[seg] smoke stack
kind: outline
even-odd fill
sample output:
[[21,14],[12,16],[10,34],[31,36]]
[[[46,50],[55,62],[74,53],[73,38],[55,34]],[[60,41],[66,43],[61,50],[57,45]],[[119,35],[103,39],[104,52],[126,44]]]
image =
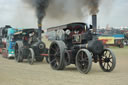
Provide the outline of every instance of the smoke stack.
[[49,0],[23,0],[23,1],[28,3],[29,4],[33,7],[35,8],[36,15],[38,22],[38,36],[41,41],[42,26],[42,24],[41,24],[46,14],[46,10],[49,4]]
[[38,34],[39,40],[41,40],[41,36],[42,30],[42,24],[40,23],[38,23]]
[[97,28],[97,15],[92,15],[92,22],[93,30],[96,34]]

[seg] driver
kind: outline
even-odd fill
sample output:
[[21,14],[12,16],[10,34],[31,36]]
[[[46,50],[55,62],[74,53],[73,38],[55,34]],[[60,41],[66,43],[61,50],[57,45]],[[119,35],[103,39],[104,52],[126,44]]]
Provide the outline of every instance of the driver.
[[35,32],[31,32],[33,33],[29,34],[29,42],[27,43],[31,44],[37,40],[36,33]]

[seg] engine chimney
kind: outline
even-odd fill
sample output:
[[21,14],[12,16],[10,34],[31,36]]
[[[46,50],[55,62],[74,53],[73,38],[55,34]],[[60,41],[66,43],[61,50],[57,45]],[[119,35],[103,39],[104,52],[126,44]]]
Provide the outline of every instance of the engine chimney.
[[41,36],[42,30],[42,24],[40,23],[38,23],[38,34],[39,40],[41,40]]
[[93,32],[95,32],[96,34],[97,28],[97,15],[92,15],[92,20]]

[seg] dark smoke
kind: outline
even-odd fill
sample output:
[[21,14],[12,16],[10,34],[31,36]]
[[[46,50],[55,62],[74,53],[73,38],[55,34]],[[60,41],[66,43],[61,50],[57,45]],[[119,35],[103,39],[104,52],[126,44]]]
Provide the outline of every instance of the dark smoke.
[[[90,14],[94,15],[97,14],[99,12],[99,5],[101,0],[87,0],[88,1],[88,5],[87,4]],[[86,0],[85,0],[86,1]]]
[[41,23],[43,19],[46,14],[46,8],[47,8],[49,4],[49,0],[23,0],[23,1],[28,3],[29,4],[34,8],[35,8],[37,19],[38,17],[38,24],[42,24]]
[[87,16],[87,14],[93,15],[98,13],[99,12],[99,8],[100,2],[102,0],[50,0],[50,2],[47,12],[48,16],[52,17],[50,18],[54,18],[58,19],[59,17],[59,19],[64,17],[65,19],[65,16],[70,15],[71,15],[80,19],[81,19]]
[[64,19],[68,17],[73,19],[73,17],[78,19],[79,20],[83,19],[90,14],[90,15],[94,15],[98,13],[99,12],[99,8],[100,2],[102,0],[23,0],[23,1],[28,3],[29,4],[34,8],[35,8],[37,17],[38,19],[38,24],[41,24],[42,20],[46,14],[46,9],[48,6],[47,12],[47,16],[51,18],[58,19],[56,20]]

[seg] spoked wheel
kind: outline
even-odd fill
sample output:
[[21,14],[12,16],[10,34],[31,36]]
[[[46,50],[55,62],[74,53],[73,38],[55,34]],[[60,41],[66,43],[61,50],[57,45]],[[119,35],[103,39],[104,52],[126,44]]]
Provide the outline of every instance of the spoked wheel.
[[30,65],[31,63],[31,66],[34,62],[34,55],[35,57],[34,52],[32,48],[29,48],[29,52],[30,50],[28,57],[28,61]]
[[15,58],[17,62],[22,62],[23,61],[22,54],[22,49],[20,48],[21,49],[16,48],[15,51]]
[[70,65],[71,60],[70,56],[71,57],[68,51],[66,50],[65,49],[64,58],[64,62],[66,66],[69,65]]
[[114,67],[115,69],[116,63],[116,58],[112,51],[110,49],[106,48],[106,50],[105,48],[102,54],[102,56],[100,56],[99,61],[100,66],[102,70],[106,72],[110,72],[113,71]]
[[63,70],[65,67],[64,62],[64,58],[63,60],[64,56],[64,52],[66,47],[64,43],[65,42],[59,41],[55,41],[51,43],[53,44],[50,45],[49,54],[49,62],[51,66],[54,70]]
[[46,55],[45,59],[46,57],[46,62],[49,63],[49,59]]
[[35,61],[42,62],[44,58],[44,57],[45,56],[39,56],[35,58],[37,60]]
[[92,57],[88,50],[84,49],[80,49],[82,50],[79,50],[76,56],[76,66],[78,71],[82,73],[86,74],[91,70],[92,62]]
[[124,46],[122,42],[119,46],[120,48],[124,48]]
[[15,58],[17,62],[18,54],[18,48],[15,48]]
[[[49,57],[47,56],[45,56],[46,62],[49,63]],[[45,50],[45,54],[48,54],[49,50],[47,47]]]

